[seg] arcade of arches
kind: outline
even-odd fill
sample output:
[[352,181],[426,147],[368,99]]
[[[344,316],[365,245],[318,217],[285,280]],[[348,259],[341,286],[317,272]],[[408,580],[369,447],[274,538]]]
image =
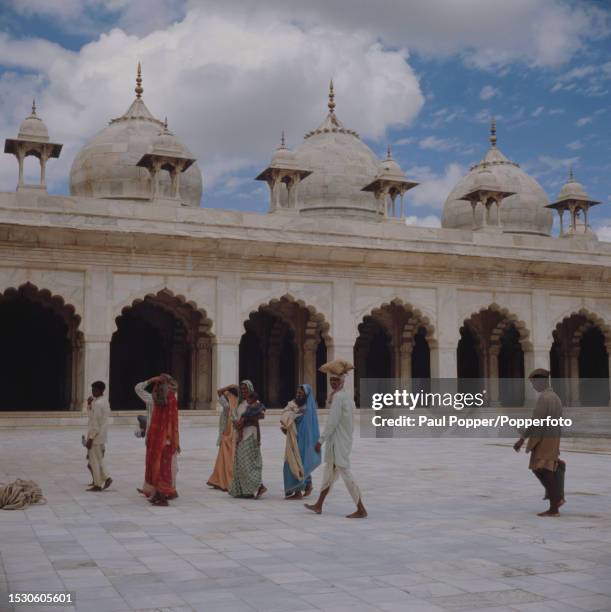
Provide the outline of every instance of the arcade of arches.
[[460,388],[464,391],[476,391],[468,387],[472,385],[478,386],[477,380],[487,380],[491,402],[506,406],[519,405],[524,401],[524,377],[525,373],[524,358],[524,341],[514,323],[500,311],[492,308],[487,308],[473,315],[465,321],[460,330],[460,338],[457,349],[457,376]]
[[134,393],[134,384],[163,372],[171,373],[176,379],[179,387],[179,408],[205,408],[210,405],[212,389],[212,365],[210,323],[201,312],[166,292],[161,291],[154,296],[149,296],[124,309],[116,321],[117,329],[112,337],[110,351],[110,402],[112,410],[142,409],[142,402]]
[[319,404],[324,406],[326,398],[326,377],[318,372],[318,368],[327,361],[328,327],[321,316],[312,313],[309,309],[283,296],[280,300],[275,300],[253,312],[244,324],[245,330],[240,342],[239,351],[239,380],[250,379],[265,405],[269,407],[283,407],[294,395],[296,385],[301,382],[311,385]]
[[[83,409],[85,344],[75,309],[61,298],[29,283],[0,292],[0,371],[4,380],[11,381],[0,396],[0,411],[78,410]],[[213,407],[213,355],[214,341],[206,314],[165,290],[123,308],[110,343],[110,399],[113,410],[143,408],[133,389],[135,383],[163,371],[171,372],[180,382],[179,403],[181,408],[204,409]],[[261,307],[245,321],[239,348],[239,379],[250,378],[268,407],[283,407],[299,381],[311,384],[320,406],[324,405],[327,392],[325,376],[317,372],[331,346],[329,327],[322,316],[290,298],[277,299]],[[436,345],[430,324],[413,308],[394,301],[370,312],[360,323],[354,348],[355,392],[361,378],[398,378],[405,386],[431,377],[431,354]],[[467,385],[469,379],[487,379],[493,401],[506,405],[519,404],[524,398],[524,376],[531,348],[527,332],[501,308],[486,308],[464,320],[457,348],[457,376]],[[609,405],[609,356],[611,352],[611,333],[596,317],[580,310],[562,320],[554,331],[548,358],[553,379],[558,393],[571,405]],[[594,385],[583,379],[602,379],[602,385]]]
[[359,327],[359,334],[354,347],[355,382],[355,397],[359,400],[361,378],[395,378],[405,388],[412,384],[420,384],[429,379],[431,374],[430,361],[430,337],[424,321],[411,307],[392,302],[366,315]]

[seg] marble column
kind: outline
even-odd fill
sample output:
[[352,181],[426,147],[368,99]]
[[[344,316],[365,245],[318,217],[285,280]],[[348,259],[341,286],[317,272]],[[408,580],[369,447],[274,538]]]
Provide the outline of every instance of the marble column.
[[569,402],[570,406],[580,406],[579,397],[579,363],[578,359],[579,353],[579,348],[574,348],[570,350],[569,357]]
[[450,346],[438,346],[430,348],[431,370],[431,377],[445,379],[457,379],[457,345]]
[[[84,339],[83,348],[84,361],[83,374],[83,386],[84,392],[80,407],[83,412],[86,412],[87,408],[86,398],[88,397],[91,384],[98,379],[107,382],[109,378],[110,352],[111,336],[92,336],[86,335]],[[107,384],[106,396],[109,397],[109,389]]]
[[499,357],[499,351],[500,347],[491,347],[487,353],[488,366],[487,369],[487,377],[486,377],[489,396],[490,405],[500,405],[499,386],[499,365],[498,361]]
[[191,400],[190,405],[191,409],[208,410],[213,409],[212,396],[212,343],[210,337],[201,337],[197,339],[193,353],[192,364]]
[[266,385],[268,407],[271,408],[280,408],[280,400],[279,396],[280,386],[280,357],[281,347],[279,342],[271,341],[268,346],[267,355],[267,370]]
[[452,379],[457,379],[457,348],[460,337],[460,328],[463,322],[458,320],[456,287],[444,285],[437,288],[436,318],[434,338],[435,342],[430,342],[431,378]]
[[185,396],[184,382],[185,378],[185,351],[184,338],[175,331],[174,336],[171,340],[170,351],[170,368],[173,375],[180,385],[184,385],[182,390],[179,386],[178,396],[179,402],[179,407],[184,408],[185,406],[189,408],[189,398]]
[[71,384],[70,401],[70,410],[80,410],[86,398],[84,396],[84,382],[83,378],[84,368],[83,341],[80,334],[76,334],[72,341]]
[[220,337],[213,340],[212,350],[213,356],[213,366],[212,368],[214,385],[213,394],[218,389],[231,384],[237,384],[239,377],[239,349],[240,337]]
[[311,386],[313,396],[316,397],[317,386],[316,385],[317,372],[316,365],[316,357],[318,342],[315,338],[308,338],[304,343],[303,374],[303,381]]
[[404,341],[401,345],[399,355],[399,374],[398,378],[402,389],[409,390],[411,389],[412,375],[412,358],[413,346],[412,342]]

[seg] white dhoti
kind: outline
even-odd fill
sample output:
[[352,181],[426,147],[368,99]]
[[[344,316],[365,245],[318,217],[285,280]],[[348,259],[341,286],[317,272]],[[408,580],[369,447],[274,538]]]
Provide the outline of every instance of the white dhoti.
[[94,486],[103,487],[108,477],[105,471],[104,462],[104,454],[105,448],[103,444],[93,444],[88,452],[88,460],[92,473]]
[[353,477],[350,468],[346,467],[342,467],[328,463],[325,463],[323,478],[323,481],[321,485],[321,491],[331,488],[339,476],[341,476],[347,489],[355,504],[358,504],[361,498],[360,490]]

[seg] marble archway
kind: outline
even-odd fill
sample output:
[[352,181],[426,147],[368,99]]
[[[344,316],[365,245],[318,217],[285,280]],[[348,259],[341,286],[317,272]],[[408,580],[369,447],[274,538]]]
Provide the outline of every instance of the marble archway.
[[460,388],[467,391],[471,379],[475,385],[474,389],[479,389],[479,380],[487,381],[490,402],[507,406],[523,404],[525,397],[525,354],[531,350],[528,331],[523,323],[505,309],[493,304],[474,313],[464,321],[460,329],[460,338],[457,348],[457,375]]
[[83,397],[82,380],[82,334],[79,329],[80,319],[73,306],[65,303],[62,297],[53,295],[47,289],[39,289],[30,282],[15,288],[6,289],[0,296],[0,370],[9,384],[4,385],[0,398],[0,410],[10,411],[78,410]]
[[210,409],[212,398],[212,344],[211,323],[203,310],[163,289],[155,294],[149,294],[125,307],[116,319],[117,330],[112,335],[110,351],[110,401],[112,410],[141,409],[143,404],[133,391],[135,383],[163,372],[168,372],[177,379],[179,387],[178,402],[181,409]]
[[329,326],[322,315],[311,308],[287,295],[258,307],[244,323],[244,332],[240,341],[239,358],[239,379],[251,379],[255,388],[266,405],[273,408],[282,407],[294,396],[296,385],[304,383],[310,384],[316,396],[318,404],[323,406],[326,398],[326,378],[318,372],[318,368],[327,360],[327,351],[330,347]]
[[609,379],[609,357],[611,353],[611,332],[605,323],[594,314],[584,310],[580,310],[564,317],[556,326],[553,332],[553,341],[550,352],[551,375],[556,390],[564,401],[571,405],[594,405],[601,406],[608,405],[610,400]]
[[431,349],[435,344],[432,327],[426,317],[415,308],[397,299],[374,309],[364,317],[358,328],[359,333],[354,346],[355,380],[355,396],[359,399],[361,378],[395,378],[405,389],[417,380],[419,385],[426,385],[431,375]]

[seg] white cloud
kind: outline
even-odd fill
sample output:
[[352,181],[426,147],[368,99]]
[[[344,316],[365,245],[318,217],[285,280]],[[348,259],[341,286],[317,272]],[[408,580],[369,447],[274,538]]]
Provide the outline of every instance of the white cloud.
[[441,227],[441,221],[439,216],[433,215],[428,215],[424,217],[420,217],[414,215],[405,217],[405,224],[409,226],[423,227],[436,228]]
[[[107,125],[108,120],[122,114],[132,102],[136,61],[142,60],[145,102],[153,114],[162,119],[167,114],[171,130],[195,153],[203,169],[205,190],[226,173],[236,173],[240,168],[265,165],[275,148],[280,131],[285,128],[290,146],[300,143],[303,133],[321,123],[327,111],[326,102],[329,77],[334,77],[338,118],[347,126],[370,138],[381,139],[390,125],[409,125],[424,103],[418,80],[408,63],[408,53],[403,50],[386,50],[373,36],[365,32],[346,33],[334,27],[302,27],[280,20],[254,16],[246,21],[200,8],[192,8],[184,20],[144,36],[130,35],[116,28],[73,53],[42,40],[19,41],[0,33],[0,55],[12,65],[36,74],[3,74],[0,80],[0,131],[14,135],[21,120],[28,113],[32,97],[36,97],[39,113],[49,128],[52,139],[65,144],[60,161],[49,165],[49,182],[65,180],[72,158],[82,141]],[[14,161],[3,155],[0,159],[0,178],[6,172],[14,173]]]
[[396,146],[403,146],[407,145],[412,144],[416,141],[416,137],[404,137],[399,139],[398,139],[392,143]]
[[423,54],[440,57],[458,54],[469,64],[484,69],[500,69],[516,61],[532,66],[555,67],[566,63],[589,42],[610,33],[609,12],[592,2],[569,2],[557,0],[465,0],[458,2],[447,0],[429,0],[425,2],[398,2],[394,0],[379,0],[374,3],[369,0],[312,0],[302,3],[287,2],[283,0],[266,0],[254,3],[241,0],[226,0],[222,4],[214,0],[192,0],[188,2],[168,0],[65,0],[57,3],[46,0],[12,0],[13,9],[23,13],[38,13],[72,29],[80,25],[91,28],[100,14],[115,25],[140,35],[164,28],[182,18],[185,11],[195,8],[210,14],[223,13],[245,26],[252,20],[289,22],[311,28],[321,25],[351,35],[356,32],[367,32],[395,48],[405,47]]
[[591,124],[593,119],[589,115],[585,117],[579,118],[576,122],[576,126],[578,127],[582,127],[586,125]]
[[479,95],[480,99],[485,101],[491,99],[499,94],[499,90],[492,86],[486,84],[481,90]]
[[579,161],[579,157],[563,158],[557,158],[549,156],[543,155],[538,157],[538,159],[542,164],[551,169],[568,168],[576,164],[577,161]]
[[163,29],[170,24],[183,18],[186,6],[185,0],[61,0],[57,1],[41,0],[8,0],[8,4],[16,14],[27,17],[36,16],[49,20],[73,34],[77,32],[86,35],[96,35],[100,33],[101,24],[111,23],[113,27],[120,27],[131,33],[143,35],[158,29]]
[[608,91],[608,82],[611,78],[611,60],[601,65],[591,65],[578,66],[555,78],[555,83],[551,90],[552,92],[563,91],[575,91],[584,95],[592,97],[599,97],[605,95]]
[[601,224],[594,227],[594,230],[598,238],[602,241],[611,242],[611,224],[608,219],[607,221]]
[[456,147],[456,143],[448,139],[438,138],[434,136],[429,136],[424,138],[419,141],[419,147],[426,150],[443,151],[447,151],[452,149]]
[[448,165],[442,173],[437,173],[427,166],[414,167],[408,170],[407,175],[420,183],[418,187],[408,192],[408,198],[414,207],[429,206],[436,209],[442,209],[444,203],[449,193],[456,185],[461,178],[465,175],[466,169],[459,164],[453,163]]
[[568,149],[574,150],[578,150],[584,148],[584,143],[580,140],[576,140],[571,142],[566,145]]
[[545,108],[544,106],[538,106],[531,114],[531,116],[537,118],[535,117],[539,117],[543,112]]

